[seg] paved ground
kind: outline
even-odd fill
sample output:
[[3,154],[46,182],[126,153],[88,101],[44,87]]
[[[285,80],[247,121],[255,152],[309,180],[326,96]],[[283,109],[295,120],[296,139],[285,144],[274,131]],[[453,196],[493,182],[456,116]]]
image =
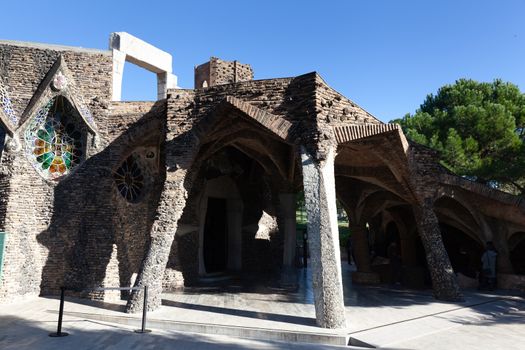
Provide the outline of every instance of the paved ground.
[[[224,285],[204,285],[178,293],[164,294],[162,308],[149,314],[149,324],[154,332],[150,334],[136,334],[132,330],[138,327],[123,324],[139,324],[139,315],[122,314],[122,303],[104,304],[75,299],[67,300],[64,330],[72,334],[64,338],[51,338],[46,335],[56,329],[58,301],[52,298],[34,298],[0,306],[0,349],[227,349],[337,349],[342,347],[314,344],[263,340],[279,335],[278,339],[321,341],[332,336],[350,336],[351,343],[385,348],[408,349],[525,349],[525,301],[521,296],[502,291],[492,294],[483,294],[476,291],[465,291],[466,303],[443,303],[433,300],[430,291],[415,291],[398,288],[350,286],[348,267],[344,264],[345,302],[349,328],[342,331],[323,330],[315,326],[310,276],[306,271],[300,275],[300,289],[293,291],[283,289],[269,280],[262,281],[230,280]],[[255,337],[259,339],[243,339],[231,335]],[[216,335],[212,333],[229,334],[230,336]],[[181,332],[172,329],[191,331]]]

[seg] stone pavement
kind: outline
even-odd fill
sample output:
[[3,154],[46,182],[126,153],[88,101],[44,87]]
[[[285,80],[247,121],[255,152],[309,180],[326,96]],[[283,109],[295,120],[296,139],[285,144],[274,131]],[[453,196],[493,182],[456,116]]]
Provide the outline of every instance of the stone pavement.
[[307,271],[300,274],[300,289],[289,291],[267,281],[256,283],[244,280],[231,280],[223,285],[212,284],[189,288],[184,292],[164,294],[162,308],[148,314],[148,327],[154,330],[149,334],[137,334],[132,331],[140,326],[140,316],[122,313],[123,301],[110,304],[70,298],[66,300],[63,330],[72,334],[64,338],[51,338],[46,335],[56,329],[58,302],[57,298],[34,298],[0,306],[0,349],[183,349],[335,349],[348,340],[355,346],[404,349],[523,349],[525,342],[525,301],[522,296],[504,292],[485,294],[473,290],[465,291],[466,303],[442,303],[432,299],[430,290],[417,291],[398,288],[350,286],[348,266],[343,265],[346,311],[349,322],[346,329],[337,331],[318,328],[315,323],[310,276]]

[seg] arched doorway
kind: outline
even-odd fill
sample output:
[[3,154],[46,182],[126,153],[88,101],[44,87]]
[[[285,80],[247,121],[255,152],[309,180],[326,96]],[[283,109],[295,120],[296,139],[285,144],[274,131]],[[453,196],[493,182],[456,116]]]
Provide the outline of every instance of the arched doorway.
[[242,227],[242,215],[243,203],[237,187],[235,183],[231,177],[225,175],[206,181],[206,186],[200,202],[199,253],[199,274],[213,273],[228,270],[240,270],[242,265],[242,257],[241,253],[242,239],[241,233]]
[[525,275],[525,232],[516,232],[510,237],[509,241],[510,259],[515,273],[521,275]]

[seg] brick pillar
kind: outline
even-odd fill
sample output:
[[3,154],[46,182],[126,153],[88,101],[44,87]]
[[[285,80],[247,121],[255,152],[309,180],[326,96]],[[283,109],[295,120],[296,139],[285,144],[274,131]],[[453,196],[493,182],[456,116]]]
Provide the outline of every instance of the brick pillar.
[[296,244],[296,197],[295,193],[279,193],[280,208],[283,221],[284,240],[283,251],[283,265],[281,277],[281,283],[284,285],[297,285],[297,279],[295,266]]
[[296,199],[295,193],[281,193],[279,196],[280,202],[280,206],[284,222],[284,238],[283,261],[283,266],[289,267],[293,267],[295,262],[296,242]]
[[325,160],[318,160],[313,157],[302,146],[301,153],[305,199],[308,222],[308,234],[314,298],[317,324],[324,328],[345,328],[346,324],[340,260],[340,254],[335,191],[334,162],[334,149],[330,150]]
[[360,284],[373,284],[380,283],[380,279],[378,274],[373,272],[372,270],[370,258],[368,238],[368,233],[366,227],[363,225],[349,223],[349,227],[351,235],[353,253],[358,271],[352,272],[352,282]]
[[448,301],[462,301],[463,297],[459,287],[448,256],[443,243],[437,217],[432,207],[432,200],[426,199],[419,205],[414,205],[413,209],[418,229],[426,254],[426,258],[431,276],[435,298]]

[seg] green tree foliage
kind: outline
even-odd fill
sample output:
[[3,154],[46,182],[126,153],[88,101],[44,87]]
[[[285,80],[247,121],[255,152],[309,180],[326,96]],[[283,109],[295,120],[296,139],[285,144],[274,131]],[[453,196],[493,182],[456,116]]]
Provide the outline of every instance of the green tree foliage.
[[441,152],[441,160],[443,165],[455,173],[515,194],[525,195],[525,97],[516,85],[498,80],[491,83],[482,83],[461,78],[452,85],[447,85],[439,89],[436,95],[430,94],[414,115],[407,114],[403,118],[391,121],[401,125],[408,138],[416,142],[433,148]]

